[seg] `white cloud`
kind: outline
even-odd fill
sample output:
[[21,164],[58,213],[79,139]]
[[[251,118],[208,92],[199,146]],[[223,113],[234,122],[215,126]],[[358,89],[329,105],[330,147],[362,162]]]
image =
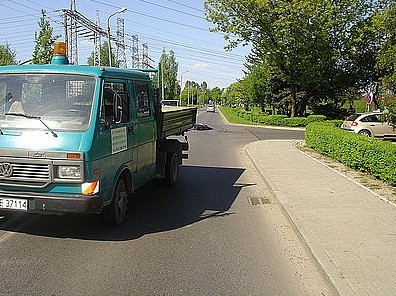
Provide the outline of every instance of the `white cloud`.
[[192,67],[192,68],[197,69],[206,69],[213,68],[214,66],[213,64],[203,63],[195,63],[197,64],[193,64]]

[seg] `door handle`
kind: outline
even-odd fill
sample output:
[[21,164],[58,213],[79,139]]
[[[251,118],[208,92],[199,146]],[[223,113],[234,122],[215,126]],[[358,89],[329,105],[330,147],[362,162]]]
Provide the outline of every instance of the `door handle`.
[[128,134],[133,134],[134,132],[134,126],[128,126],[127,130]]

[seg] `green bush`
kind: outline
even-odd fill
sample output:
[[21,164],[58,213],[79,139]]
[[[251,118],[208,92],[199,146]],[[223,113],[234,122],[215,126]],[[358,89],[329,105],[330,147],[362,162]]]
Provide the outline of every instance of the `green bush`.
[[282,126],[295,127],[304,127],[310,123],[311,122],[323,121],[327,118],[326,117],[322,115],[311,115],[307,117],[299,117],[289,118],[285,115],[271,115],[267,116],[265,115],[261,115],[258,122],[263,124],[270,125]]
[[372,138],[365,137],[352,132],[344,131],[337,127],[338,122],[330,123],[312,123],[307,126],[305,134],[305,138],[307,145],[319,152],[341,162],[354,169],[366,172],[396,187],[396,146],[390,142]]
[[287,118],[287,116],[285,115],[271,115],[267,116],[265,115],[261,115],[258,120],[258,123],[263,124],[270,125],[281,126],[282,124],[283,119]]
[[309,115],[306,119],[308,123],[313,122],[321,122],[326,120],[326,116],[322,115]]
[[255,109],[251,111],[247,111],[242,108],[230,108],[222,107],[222,110],[226,109],[235,114],[240,118],[246,121],[250,121],[250,122],[258,124],[278,126],[299,127],[303,127],[307,126],[310,122],[318,122],[325,121],[326,117],[323,115],[311,115],[307,117],[299,117],[289,118],[285,115],[269,115],[266,113],[262,113],[260,109]]

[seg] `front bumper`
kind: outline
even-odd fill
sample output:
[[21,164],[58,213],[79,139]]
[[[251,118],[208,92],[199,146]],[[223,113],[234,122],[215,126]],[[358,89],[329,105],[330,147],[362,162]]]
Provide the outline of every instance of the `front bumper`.
[[[55,214],[80,213],[101,213],[103,205],[103,199],[98,195],[86,196],[84,195],[68,196],[49,194],[39,194],[35,193],[2,191],[0,189],[0,198],[7,198],[24,199],[28,201],[28,213]],[[1,211],[6,211],[9,209],[3,209],[2,207]],[[8,211],[16,211],[11,209]]]

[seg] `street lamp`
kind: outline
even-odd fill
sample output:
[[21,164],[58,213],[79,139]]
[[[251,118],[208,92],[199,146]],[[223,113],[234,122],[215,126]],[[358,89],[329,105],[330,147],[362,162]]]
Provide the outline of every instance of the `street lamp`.
[[180,82],[180,102],[179,102],[181,105],[182,90],[182,86],[183,88],[182,83],[182,79],[184,74],[188,72],[188,70],[184,71],[181,75]]
[[189,106],[190,102],[190,81],[187,81],[187,87],[188,93],[187,106]]
[[107,19],[107,23],[108,45],[109,66],[112,67],[111,49],[111,43],[110,26],[110,18],[115,15],[121,13],[125,12],[127,9],[127,7],[124,7],[109,15]]

